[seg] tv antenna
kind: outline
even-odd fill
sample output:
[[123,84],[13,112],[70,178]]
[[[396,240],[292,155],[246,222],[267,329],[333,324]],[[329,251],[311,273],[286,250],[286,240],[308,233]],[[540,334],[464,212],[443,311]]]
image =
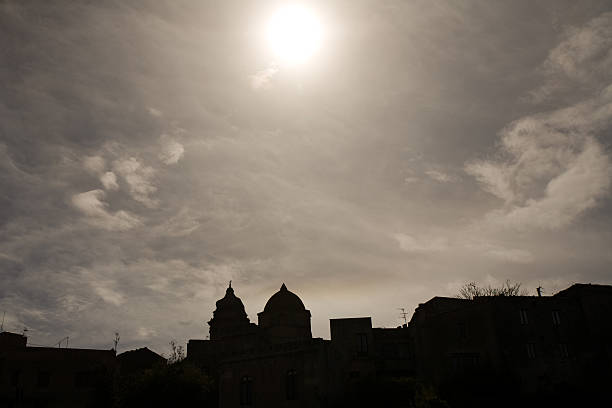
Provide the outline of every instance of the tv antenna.
[[119,333],[117,332],[115,332],[115,337],[113,341],[114,345],[114,349],[116,355],[117,352],[117,348],[120,338]]
[[401,310],[400,317],[402,317],[404,321],[404,325],[407,326],[407,318],[408,312],[405,311],[405,308],[398,308],[398,310]]
[[67,336],[63,338],[56,343],[59,349],[60,347],[61,349],[61,343],[65,341],[66,341],[66,344],[65,348],[69,348],[68,347],[69,336]]

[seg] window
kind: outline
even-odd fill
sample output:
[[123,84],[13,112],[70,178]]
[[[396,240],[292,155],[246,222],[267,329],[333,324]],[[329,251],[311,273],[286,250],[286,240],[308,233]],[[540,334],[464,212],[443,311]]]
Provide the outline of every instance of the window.
[[562,343],[558,345],[559,356],[563,359],[567,359],[569,356],[569,354],[567,344],[563,343]]
[[357,342],[358,349],[358,353],[362,354],[366,354],[368,351],[368,347],[367,334],[363,333],[359,333],[357,334],[358,340],[358,344]]
[[479,357],[479,353],[454,353],[450,355],[452,367],[453,370],[458,373],[463,373],[472,372],[478,369],[480,364]]
[[11,379],[11,385],[14,386],[19,386],[20,384],[20,370],[17,369],[12,372]]
[[241,380],[240,389],[240,406],[251,406],[253,403],[253,381],[252,377],[248,376],[243,376]]
[[558,310],[553,310],[552,313],[552,320],[553,326],[558,326],[561,324],[560,313]]
[[535,344],[533,343],[527,343],[526,348],[527,353],[527,357],[530,359],[535,359],[536,357],[536,351]]
[[520,324],[522,325],[526,325],[529,323],[527,311],[526,309],[521,309],[520,312]]
[[287,400],[297,400],[298,393],[297,386],[297,371],[292,369],[287,372],[286,379],[286,396]]
[[384,343],[382,347],[383,351],[383,356],[387,358],[398,358],[399,354],[398,345],[393,343]]
[[464,323],[459,323],[458,326],[458,333],[459,339],[463,341],[467,340],[468,336],[468,329],[466,324]]
[[74,386],[77,388],[87,388],[91,387],[92,381],[92,373],[89,371],[78,371],[74,376]]
[[50,373],[47,371],[39,371],[37,377],[37,387],[42,388],[48,387],[50,383]]

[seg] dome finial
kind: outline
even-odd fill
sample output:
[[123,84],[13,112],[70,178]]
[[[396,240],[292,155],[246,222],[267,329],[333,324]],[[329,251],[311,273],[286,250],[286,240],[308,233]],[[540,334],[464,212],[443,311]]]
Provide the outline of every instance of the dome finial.
[[282,292],[283,290],[286,291],[288,290],[285,284],[286,283],[283,283],[280,289]]
[[229,285],[227,289],[226,290],[226,296],[229,296],[234,295],[234,291],[231,285],[231,281],[232,282],[230,279],[229,284]]

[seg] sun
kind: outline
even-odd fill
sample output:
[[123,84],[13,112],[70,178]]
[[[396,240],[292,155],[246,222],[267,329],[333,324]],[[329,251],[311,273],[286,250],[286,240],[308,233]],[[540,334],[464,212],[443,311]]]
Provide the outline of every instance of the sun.
[[299,5],[289,5],[281,8],[275,13],[268,23],[267,38],[269,45],[279,64],[292,66],[302,64],[309,60],[320,48],[323,35],[322,27],[316,16],[311,10]]

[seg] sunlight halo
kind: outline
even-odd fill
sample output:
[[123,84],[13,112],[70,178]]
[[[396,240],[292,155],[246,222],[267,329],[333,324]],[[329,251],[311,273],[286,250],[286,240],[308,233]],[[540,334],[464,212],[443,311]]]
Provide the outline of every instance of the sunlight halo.
[[277,59],[279,64],[292,66],[302,64],[309,60],[320,48],[323,35],[323,30],[319,21],[311,10],[299,5],[290,5],[283,7],[276,11],[269,21],[267,28],[267,38],[269,46]]

